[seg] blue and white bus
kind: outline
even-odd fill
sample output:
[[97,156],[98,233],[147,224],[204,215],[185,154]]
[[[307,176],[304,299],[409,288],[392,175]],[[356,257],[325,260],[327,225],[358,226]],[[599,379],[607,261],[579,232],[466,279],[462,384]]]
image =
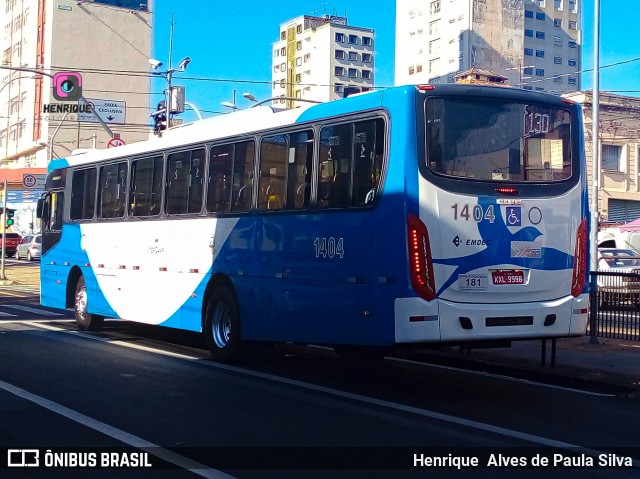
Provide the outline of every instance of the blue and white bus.
[[106,317],[203,332],[214,359],[231,361],[256,342],[330,345],[344,355],[403,345],[508,343],[513,340],[583,335],[588,317],[587,252],[589,210],[580,106],[559,97],[507,88],[466,85],[424,85],[391,88],[324,103],[280,111],[269,106],[259,106],[169,129],[161,138],[105,150],[95,150],[51,162],[39,213],[42,219],[41,302],[43,306],[74,309],[80,329],[96,330]]

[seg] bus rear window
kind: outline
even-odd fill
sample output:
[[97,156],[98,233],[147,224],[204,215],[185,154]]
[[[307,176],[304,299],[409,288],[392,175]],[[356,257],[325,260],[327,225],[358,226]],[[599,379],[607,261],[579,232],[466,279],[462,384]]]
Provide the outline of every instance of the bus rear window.
[[544,105],[513,102],[502,99],[448,98],[429,98],[425,100],[426,136],[426,162],[431,171],[440,175],[464,179],[498,182],[525,182],[545,183],[566,180],[572,176],[570,115],[569,111]]

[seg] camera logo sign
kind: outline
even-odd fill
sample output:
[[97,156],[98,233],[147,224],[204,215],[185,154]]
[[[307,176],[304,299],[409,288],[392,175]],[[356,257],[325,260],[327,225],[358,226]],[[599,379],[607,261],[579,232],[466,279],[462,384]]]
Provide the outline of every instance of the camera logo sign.
[[82,78],[80,74],[76,72],[56,72],[53,77],[53,95],[56,100],[61,101],[78,101],[82,96]]

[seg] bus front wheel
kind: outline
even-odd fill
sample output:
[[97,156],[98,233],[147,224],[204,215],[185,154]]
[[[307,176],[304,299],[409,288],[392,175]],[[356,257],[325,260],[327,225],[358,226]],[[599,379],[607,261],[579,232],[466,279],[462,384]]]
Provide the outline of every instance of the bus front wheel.
[[207,305],[205,325],[204,329],[206,342],[209,350],[214,360],[222,362],[232,362],[239,359],[241,343],[240,336],[240,318],[239,309],[233,292],[227,287],[220,287],[214,291]]
[[98,331],[102,326],[104,317],[87,312],[88,310],[88,298],[86,284],[83,276],[81,276],[78,281],[76,288],[74,299],[74,309],[76,322],[80,330],[89,331]]

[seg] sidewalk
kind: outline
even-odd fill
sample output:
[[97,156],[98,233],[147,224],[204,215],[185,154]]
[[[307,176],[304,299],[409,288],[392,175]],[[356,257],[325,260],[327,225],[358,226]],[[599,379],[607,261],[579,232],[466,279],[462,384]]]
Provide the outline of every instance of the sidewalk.
[[40,266],[39,262],[35,262],[29,263],[25,261],[24,264],[17,265],[5,263],[5,275],[6,279],[0,279],[0,286],[5,286],[13,284],[28,285],[40,285]]
[[501,374],[537,381],[542,381],[568,387],[627,395],[640,398],[640,342],[597,337],[598,344],[590,344],[590,336],[558,339],[555,355],[555,365],[551,368],[551,340],[546,341],[545,366],[542,365],[542,340],[514,341],[511,348],[477,349],[466,351],[456,347],[446,351],[420,351],[431,361],[436,363]]

